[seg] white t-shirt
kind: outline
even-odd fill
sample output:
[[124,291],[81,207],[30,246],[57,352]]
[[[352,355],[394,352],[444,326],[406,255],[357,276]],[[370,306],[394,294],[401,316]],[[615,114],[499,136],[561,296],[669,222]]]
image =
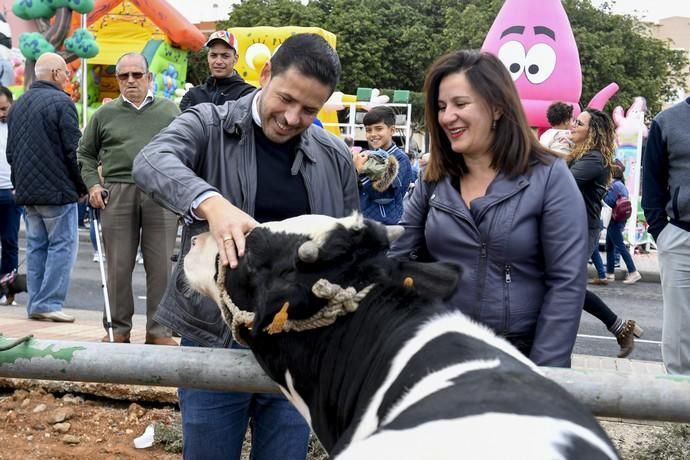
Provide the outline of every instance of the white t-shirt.
[[13,189],[12,184],[10,178],[10,166],[7,161],[6,155],[7,133],[8,135],[7,123],[0,122],[0,189]]
[[543,133],[540,137],[539,140],[541,144],[550,149],[563,154],[569,154],[572,149],[573,145],[572,141],[570,139],[570,132],[566,129],[560,129],[550,128]]

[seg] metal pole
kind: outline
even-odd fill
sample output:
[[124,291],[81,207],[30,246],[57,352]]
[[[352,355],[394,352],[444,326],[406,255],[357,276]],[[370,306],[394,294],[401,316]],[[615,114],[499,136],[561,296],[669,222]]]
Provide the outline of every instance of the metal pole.
[[[39,340],[33,339],[0,353],[0,377],[77,381],[176,387],[180,386],[216,390],[252,392],[279,392],[277,388],[258,365],[249,351],[212,348],[178,347],[132,344]],[[13,341],[0,335],[0,347]]]
[[[80,67],[81,71],[81,91],[82,113],[82,130],[86,126],[88,119],[88,87],[87,74],[88,76],[87,67],[87,60],[84,58],[82,58]],[[80,20],[81,24],[81,28],[86,29],[87,27],[87,14],[82,14]]]
[[[264,373],[249,351],[241,350],[107,343],[55,341],[32,339],[6,351],[0,351],[0,377],[114,383],[156,386],[189,387],[204,389],[247,392],[277,392],[277,387]],[[690,423],[690,376],[659,375],[655,376],[626,374],[621,372],[542,368],[546,376],[562,386],[598,416]],[[14,341],[0,336],[0,349]]]
[[612,371],[598,371],[555,368],[541,368],[548,377],[563,387],[591,410],[596,415],[609,417],[680,422],[690,422],[690,376],[668,375],[635,375]]

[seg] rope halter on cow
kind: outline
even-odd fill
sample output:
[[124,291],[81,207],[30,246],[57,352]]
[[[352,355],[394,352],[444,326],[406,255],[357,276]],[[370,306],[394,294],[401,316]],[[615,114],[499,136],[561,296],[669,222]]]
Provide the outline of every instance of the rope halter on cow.
[[[371,284],[358,291],[353,287],[344,288],[325,279],[320,279],[312,286],[311,291],[316,297],[328,300],[326,306],[310,317],[302,320],[290,320],[286,314],[290,304],[286,301],[282,308],[274,317],[273,321],[265,330],[270,334],[293,331],[298,332],[320,328],[333,324],[339,316],[355,312],[362,301],[376,284]],[[222,303],[220,307],[222,315],[226,323],[230,325],[234,340],[243,345],[247,345],[240,337],[239,330],[241,326],[251,328],[254,321],[254,313],[239,308],[232,300],[225,287],[226,267],[218,260],[217,286],[219,290]]]

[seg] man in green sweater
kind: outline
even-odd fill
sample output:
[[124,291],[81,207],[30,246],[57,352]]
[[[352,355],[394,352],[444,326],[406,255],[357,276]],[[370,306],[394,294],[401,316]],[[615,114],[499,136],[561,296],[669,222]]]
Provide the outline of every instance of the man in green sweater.
[[[102,106],[92,117],[81,139],[77,153],[83,179],[89,189],[89,203],[95,209],[100,209],[102,230],[108,271],[107,284],[112,315],[114,342],[129,342],[134,310],[132,287],[132,276],[140,239],[146,274],[147,307],[146,343],[162,345],[177,345],[169,330],[153,320],[154,313],[164,293],[171,270],[171,262],[177,230],[177,216],[155,203],[135,185],[132,176],[132,164],[135,156],[160,130],[167,126],[179,113],[178,107],[171,100],[153,96],[150,88],[152,79],[145,56],[137,53],[126,53],[116,63],[116,74],[121,95],[113,101]],[[97,168],[99,161],[102,165],[103,185],[100,180]],[[110,341],[107,334],[102,341]]]

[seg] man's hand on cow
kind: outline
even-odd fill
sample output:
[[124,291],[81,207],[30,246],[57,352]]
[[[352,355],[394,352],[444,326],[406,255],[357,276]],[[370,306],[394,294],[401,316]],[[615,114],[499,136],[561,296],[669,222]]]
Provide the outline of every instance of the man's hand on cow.
[[96,184],[89,189],[89,202],[91,207],[95,209],[101,209],[106,207],[107,201],[108,190],[101,185],[100,184]]
[[251,230],[258,225],[257,221],[249,215],[233,205],[223,197],[216,195],[206,199],[193,211],[196,215],[207,220],[210,232],[216,241],[219,251],[220,259],[223,265],[228,265],[233,269],[237,267],[239,257],[243,257],[245,250],[245,235]]

